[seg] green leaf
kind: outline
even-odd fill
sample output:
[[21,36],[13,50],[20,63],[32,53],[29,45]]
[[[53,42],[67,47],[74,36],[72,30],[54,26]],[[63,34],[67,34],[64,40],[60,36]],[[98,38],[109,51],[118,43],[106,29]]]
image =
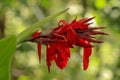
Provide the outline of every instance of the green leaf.
[[10,78],[10,65],[11,59],[15,51],[16,47],[16,42],[17,44],[16,37],[14,36],[9,36],[11,37],[7,37],[5,38],[0,40],[0,80],[9,80]]
[[25,40],[29,37],[37,30],[42,26],[56,17],[62,14],[68,10],[69,9],[65,9],[65,10],[59,12],[53,15],[47,17],[42,20],[41,20],[35,24],[31,27],[25,30],[18,35],[17,42],[20,43]]

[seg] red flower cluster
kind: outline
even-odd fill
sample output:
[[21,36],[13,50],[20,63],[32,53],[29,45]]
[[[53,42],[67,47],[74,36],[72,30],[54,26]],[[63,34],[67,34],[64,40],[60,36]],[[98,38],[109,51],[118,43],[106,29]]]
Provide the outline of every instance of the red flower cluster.
[[38,32],[38,31],[33,34],[31,39],[29,39],[29,41],[36,42],[38,45],[38,51],[39,61],[41,58],[41,44],[45,44],[47,49],[45,50],[47,50],[46,57],[47,55],[46,62],[47,60],[48,69],[50,72],[51,61],[53,61],[54,60],[57,66],[61,69],[65,68],[70,57],[70,48],[73,48],[75,46],[80,46],[84,48],[83,60],[83,64],[84,70],[86,70],[88,66],[89,62],[89,58],[91,54],[92,50],[92,46],[93,47],[90,43],[90,42],[99,43],[103,43],[100,41],[95,40],[92,38],[96,38],[92,36],[95,35],[99,34],[103,35],[107,35],[107,34],[103,32],[97,31],[95,30],[106,28],[104,27],[100,27],[90,28],[89,25],[92,24],[87,22],[91,20],[92,19],[94,18],[84,18],[80,20],[74,20],[70,23],[68,23],[64,20],[59,21],[58,26],[59,27],[56,27],[47,31],[45,32],[47,33]]

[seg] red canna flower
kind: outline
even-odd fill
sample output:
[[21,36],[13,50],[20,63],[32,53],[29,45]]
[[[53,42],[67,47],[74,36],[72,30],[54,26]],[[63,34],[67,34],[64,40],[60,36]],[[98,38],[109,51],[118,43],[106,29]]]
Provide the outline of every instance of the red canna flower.
[[97,43],[102,43],[102,41],[98,41],[93,39],[96,38],[92,35],[99,35],[97,34],[103,35],[107,35],[107,34],[103,32],[97,31],[95,30],[102,29],[106,28],[104,27],[99,27],[91,28],[88,26],[92,23],[87,23],[95,17],[91,18],[84,18],[80,20],[78,20],[74,19],[71,23],[69,23],[64,20],[60,20],[60,22],[59,22],[57,27],[54,28],[47,31],[46,32],[46,33],[39,32],[35,32],[32,37],[32,38],[28,40],[34,42],[36,42],[38,45],[38,51],[39,61],[41,58],[41,44],[45,44],[47,49],[46,54],[47,58],[46,59],[48,67],[49,73],[50,71],[51,61],[55,61],[56,65],[61,69],[65,68],[70,57],[70,48],[73,48],[73,46],[79,46],[83,47],[84,51],[83,58],[83,67],[85,71],[88,67],[89,63],[89,58],[91,54],[92,50],[92,46],[93,47],[90,43],[92,42]]

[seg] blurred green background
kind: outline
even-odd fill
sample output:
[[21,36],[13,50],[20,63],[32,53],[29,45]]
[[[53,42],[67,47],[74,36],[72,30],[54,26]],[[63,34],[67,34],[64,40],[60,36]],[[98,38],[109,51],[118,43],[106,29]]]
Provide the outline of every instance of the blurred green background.
[[66,8],[70,8],[68,12],[60,16],[54,20],[50,22],[41,28],[39,29],[42,31],[57,26],[58,21],[62,19],[64,19],[68,21],[69,22],[74,19],[75,19],[76,15],[78,20],[84,17],[91,17],[95,16],[95,19],[91,21],[95,23],[90,26],[94,27],[99,26],[103,26],[108,27],[102,32],[105,32],[109,34],[109,36],[99,36],[96,38],[105,42],[101,44],[93,44],[94,46],[92,54],[90,58],[89,68],[85,71],[82,68],[82,48],[75,47],[74,49],[71,49],[71,57],[66,68],[63,70],[58,69],[55,64],[53,61],[53,63],[50,74],[49,73],[47,69],[46,60],[46,55],[45,46],[42,46],[42,60],[40,64],[38,59],[37,52],[36,44],[28,42],[18,45],[14,56],[13,57],[11,65],[11,79],[14,80],[120,80],[120,0],[0,0],[0,38],[2,38],[5,36],[15,35],[19,33],[25,29],[28,28],[36,22],[46,17],[47,16],[55,13]]

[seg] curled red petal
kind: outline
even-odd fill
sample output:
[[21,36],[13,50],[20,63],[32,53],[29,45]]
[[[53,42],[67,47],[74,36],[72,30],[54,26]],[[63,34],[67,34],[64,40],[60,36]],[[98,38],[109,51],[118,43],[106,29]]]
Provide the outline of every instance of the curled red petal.
[[60,20],[58,24],[58,26],[61,26],[69,24],[64,20]]
[[67,29],[69,28],[68,23],[64,20],[60,20],[58,24],[58,27],[54,29],[54,33],[58,34],[62,34],[66,33]]

